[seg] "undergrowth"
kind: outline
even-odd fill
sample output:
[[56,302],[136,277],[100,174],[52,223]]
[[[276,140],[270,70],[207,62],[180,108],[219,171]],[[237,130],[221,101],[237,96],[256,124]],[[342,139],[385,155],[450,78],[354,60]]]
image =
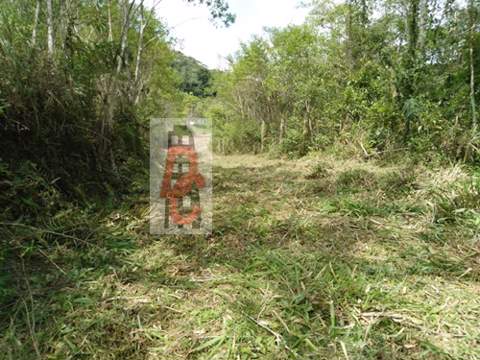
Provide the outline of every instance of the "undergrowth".
[[479,257],[478,177],[469,169],[457,166],[438,168],[341,159],[328,155],[317,155],[294,161],[248,156],[217,157],[214,172],[214,226],[211,236],[163,236],[157,239],[148,234],[148,208],[146,175],[135,177],[132,186],[106,201],[73,202],[55,190],[55,181],[47,180],[30,163],[19,169],[31,175],[16,178],[12,169],[2,166],[1,171],[8,179],[0,200],[7,205],[2,213],[1,236],[8,246],[2,248],[2,275],[0,279],[0,358],[11,359],[435,359],[478,359],[478,328],[480,264]]

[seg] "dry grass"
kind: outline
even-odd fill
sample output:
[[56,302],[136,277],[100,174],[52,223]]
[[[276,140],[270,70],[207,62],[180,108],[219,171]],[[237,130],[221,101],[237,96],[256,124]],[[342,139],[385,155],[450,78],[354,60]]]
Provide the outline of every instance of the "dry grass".
[[29,303],[25,286],[20,286],[18,300],[3,308],[7,319],[2,323],[1,359],[21,359],[50,359],[403,359],[479,359],[480,272],[477,198],[471,184],[474,179],[467,169],[456,167],[445,169],[412,168],[406,165],[384,166],[373,161],[347,160],[318,155],[296,161],[276,160],[255,156],[216,156],[214,174],[214,228],[211,236],[151,238],[146,232],[146,202],[131,198],[124,207],[101,219],[94,236],[103,239],[97,245],[79,249],[63,245],[48,251],[49,261],[41,261],[42,272],[27,269],[32,298]]

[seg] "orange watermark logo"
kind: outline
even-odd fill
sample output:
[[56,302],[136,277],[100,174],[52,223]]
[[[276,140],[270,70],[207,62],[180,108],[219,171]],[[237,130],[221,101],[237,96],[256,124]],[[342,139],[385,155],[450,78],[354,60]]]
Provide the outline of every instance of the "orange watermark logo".
[[151,217],[150,224],[151,232],[155,234],[168,233],[204,233],[210,231],[211,223],[211,153],[209,144],[211,137],[211,133],[205,119],[189,119],[172,121],[171,119],[164,119],[163,123],[151,123]]

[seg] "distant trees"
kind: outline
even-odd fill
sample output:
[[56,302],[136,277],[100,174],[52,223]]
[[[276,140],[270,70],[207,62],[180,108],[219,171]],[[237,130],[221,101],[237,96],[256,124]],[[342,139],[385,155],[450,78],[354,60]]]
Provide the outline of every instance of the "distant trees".
[[200,97],[211,95],[211,73],[206,67],[195,59],[184,55],[180,52],[176,52],[172,65],[177,72],[180,78],[180,89],[185,92]]
[[423,0],[386,0],[379,2],[367,0],[348,0],[341,5],[325,1],[314,1],[311,13],[305,24],[281,29],[271,29],[266,39],[255,39],[245,45],[232,60],[231,69],[217,82],[218,94],[227,108],[239,108],[237,116],[226,110],[230,121],[256,124],[258,131],[258,148],[265,148],[264,142],[282,151],[302,154],[309,150],[328,146],[341,139],[372,152],[384,151],[390,148],[407,147],[415,151],[441,153],[458,159],[478,160],[480,145],[477,124],[477,83],[479,60],[478,5],[474,0],[464,3],[454,1],[430,2]]

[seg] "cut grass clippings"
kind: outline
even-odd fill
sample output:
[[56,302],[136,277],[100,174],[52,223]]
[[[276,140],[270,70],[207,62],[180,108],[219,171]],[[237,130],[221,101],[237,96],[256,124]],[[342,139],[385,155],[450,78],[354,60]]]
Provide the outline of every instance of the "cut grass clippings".
[[73,209],[76,217],[60,215],[38,226],[2,225],[4,236],[16,244],[19,250],[9,256],[23,261],[6,261],[0,283],[16,290],[2,293],[0,340],[0,359],[406,359],[480,359],[480,287],[478,181],[463,168],[433,169],[390,166],[316,155],[298,161],[276,160],[244,155],[215,158],[214,172],[214,227],[211,236],[151,237],[148,233],[147,204],[144,198],[128,198],[121,207],[105,214]]

